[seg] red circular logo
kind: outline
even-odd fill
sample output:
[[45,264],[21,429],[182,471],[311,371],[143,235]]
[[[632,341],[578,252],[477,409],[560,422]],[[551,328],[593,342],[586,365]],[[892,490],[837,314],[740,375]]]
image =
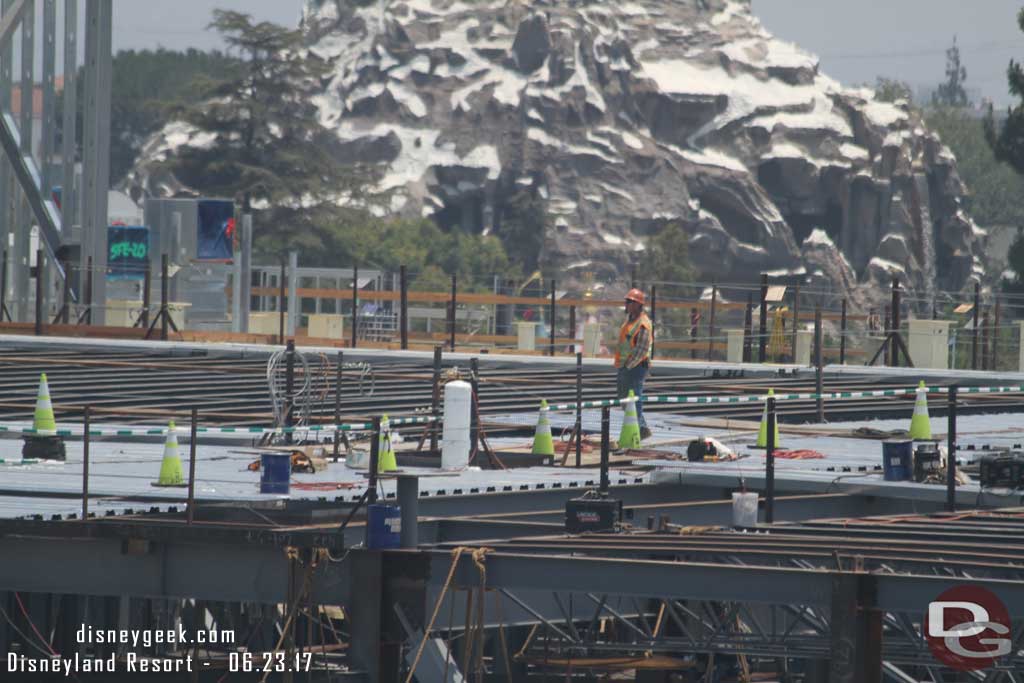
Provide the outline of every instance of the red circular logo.
[[936,659],[946,666],[961,671],[973,671],[992,667],[1000,657],[1010,652],[1012,648],[1012,638],[1010,632],[1011,621],[1005,605],[994,593],[982,587],[965,585],[955,587],[944,592],[934,601],[929,604],[924,624],[925,635],[930,649]]

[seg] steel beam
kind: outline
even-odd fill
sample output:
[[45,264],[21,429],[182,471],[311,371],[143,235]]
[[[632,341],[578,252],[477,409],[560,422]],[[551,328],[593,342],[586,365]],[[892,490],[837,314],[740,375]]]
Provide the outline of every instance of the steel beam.
[[83,143],[84,148],[82,182],[83,215],[82,262],[91,256],[93,265],[92,272],[88,274],[91,279],[94,309],[91,324],[103,324],[106,298],[108,195],[110,178],[109,157],[112,72],[111,38],[112,30],[112,0],[86,0],[86,15],[85,88]]
[[[23,537],[3,537],[0,542],[4,557],[18,557],[20,561],[0,563],[0,585],[3,589],[29,592],[183,599],[187,598],[225,602],[282,603],[287,599],[288,558],[284,548],[249,544],[204,544],[158,543],[136,539],[79,539],[62,541]],[[333,605],[347,604],[349,596],[348,574],[344,564],[324,562],[315,570],[312,581],[313,603]]]

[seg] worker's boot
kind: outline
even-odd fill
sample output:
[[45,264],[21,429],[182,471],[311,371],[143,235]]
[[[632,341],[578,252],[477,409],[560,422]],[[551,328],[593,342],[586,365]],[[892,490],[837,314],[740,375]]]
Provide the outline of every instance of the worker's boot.
[[642,426],[640,429],[640,434],[641,440],[649,438],[653,435],[651,431],[647,426]]

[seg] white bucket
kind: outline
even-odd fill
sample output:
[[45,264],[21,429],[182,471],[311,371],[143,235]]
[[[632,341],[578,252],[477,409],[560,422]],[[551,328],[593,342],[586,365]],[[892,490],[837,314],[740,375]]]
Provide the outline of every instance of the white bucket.
[[732,523],[734,527],[745,528],[756,527],[758,520],[758,494],[755,492],[734,492],[732,495]]
[[445,470],[461,470],[467,467],[470,453],[470,429],[471,423],[472,389],[470,384],[459,379],[446,384],[444,388],[444,417],[441,449],[442,447],[441,467]]

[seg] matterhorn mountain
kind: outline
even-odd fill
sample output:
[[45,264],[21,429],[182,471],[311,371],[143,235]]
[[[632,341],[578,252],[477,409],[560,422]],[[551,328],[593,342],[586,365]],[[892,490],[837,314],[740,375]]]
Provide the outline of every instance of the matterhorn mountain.
[[[394,215],[431,217],[445,226],[501,236],[511,201],[525,197],[542,205],[547,217],[541,261],[571,278],[588,273],[598,280],[620,276],[653,234],[674,220],[690,234],[690,257],[703,276],[726,281],[754,281],[761,272],[806,276],[811,285],[848,291],[861,300],[880,298],[895,274],[923,300],[940,290],[959,290],[981,276],[982,232],[960,206],[965,192],[952,154],[904,102],[878,102],[871,90],[846,88],[820,72],[818,58],[768,33],[753,14],[749,0],[515,1],[394,0],[389,2],[308,0],[302,20],[310,51],[335,66],[317,105],[322,123],[336,133],[354,159],[382,164],[381,188],[390,190]],[[155,158],[199,138],[180,134],[180,123],[171,123],[128,179],[136,190],[165,195],[171,186],[146,173]]]

